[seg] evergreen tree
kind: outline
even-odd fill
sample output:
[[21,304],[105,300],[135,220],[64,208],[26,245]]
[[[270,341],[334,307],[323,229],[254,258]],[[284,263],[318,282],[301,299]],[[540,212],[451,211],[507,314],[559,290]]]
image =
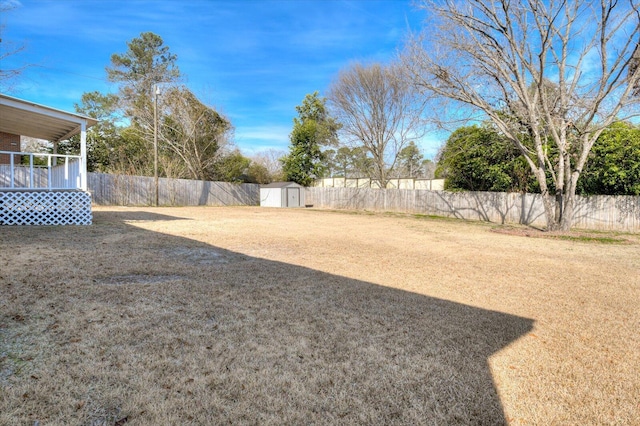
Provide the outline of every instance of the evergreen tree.
[[323,176],[325,171],[324,158],[321,148],[323,146],[335,145],[337,141],[337,132],[340,126],[329,114],[325,105],[325,99],[320,97],[317,91],[311,95],[307,94],[302,104],[296,107],[299,116],[294,119],[294,124],[290,139],[289,154],[282,159],[283,172],[286,180],[295,182],[305,186],[311,185],[315,179]]

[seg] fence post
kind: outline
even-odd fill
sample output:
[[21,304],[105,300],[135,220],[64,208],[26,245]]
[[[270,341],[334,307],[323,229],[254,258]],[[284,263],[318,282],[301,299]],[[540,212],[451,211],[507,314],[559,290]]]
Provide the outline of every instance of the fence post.
[[14,183],[15,178],[14,167],[14,156],[12,155],[10,155],[10,187],[13,189],[15,186],[15,181]]

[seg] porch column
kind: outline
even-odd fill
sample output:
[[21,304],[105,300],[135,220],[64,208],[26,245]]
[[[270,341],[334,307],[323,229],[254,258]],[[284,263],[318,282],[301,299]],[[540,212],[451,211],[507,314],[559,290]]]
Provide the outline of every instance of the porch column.
[[80,145],[80,186],[83,191],[87,191],[88,188],[87,183],[87,157],[86,134],[86,120],[81,120]]

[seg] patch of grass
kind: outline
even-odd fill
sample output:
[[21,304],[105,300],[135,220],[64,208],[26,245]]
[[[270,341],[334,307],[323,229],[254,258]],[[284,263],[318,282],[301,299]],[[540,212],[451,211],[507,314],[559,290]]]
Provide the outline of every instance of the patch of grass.
[[550,232],[543,230],[526,226],[508,225],[492,226],[491,231],[497,233],[518,236],[568,241],[575,242],[590,243],[614,245],[618,244],[623,245],[638,243],[638,235],[626,233],[591,230],[584,230],[560,231]]
[[550,235],[549,238],[551,238],[569,241],[582,242],[590,243],[611,244],[627,244],[630,242],[624,239],[612,237],[602,237],[582,235]]
[[451,222],[462,222],[481,225],[489,224],[489,222],[470,221],[460,218],[423,214],[409,213],[386,211],[360,210],[352,210],[344,209],[346,210],[326,209],[318,209],[313,211],[321,212],[338,213],[338,214],[362,216],[372,216],[395,217],[412,218],[417,219],[438,221]]
[[307,210],[311,210],[315,212],[322,213],[328,213],[339,214],[359,216],[372,216],[382,214],[382,212],[380,212],[369,210],[365,210],[335,209],[305,209]]
[[437,221],[448,222],[453,222],[466,223],[481,226],[494,225],[489,222],[477,221],[470,221],[463,218],[450,217],[444,216],[433,215],[421,214],[410,214],[410,216],[417,219]]

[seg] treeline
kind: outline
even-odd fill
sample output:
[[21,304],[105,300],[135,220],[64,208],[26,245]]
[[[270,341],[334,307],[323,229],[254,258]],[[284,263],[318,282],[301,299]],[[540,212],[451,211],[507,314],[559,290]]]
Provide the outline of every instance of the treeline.
[[[373,160],[367,153],[366,149],[358,146],[354,147],[343,146],[335,149],[324,150],[326,169],[325,177],[333,177],[356,178],[366,177],[370,178],[373,174]],[[425,158],[421,150],[414,141],[410,141],[408,145],[399,151],[395,167],[388,175],[392,178],[422,178],[429,179],[433,178],[436,166],[434,162],[429,159]]]
[[[569,145],[568,151],[561,153],[549,130],[543,140],[521,129],[516,143],[491,121],[478,125],[462,127],[452,133],[434,161],[425,158],[417,143],[425,133],[424,115],[426,102],[401,64],[352,64],[338,73],[329,87],[327,99],[316,93],[307,95],[296,109],[288,153],[268,152],[248,158],[233,143],[233,125],[227,117],[199,100],[182,81],[184,77],[177,66],[177,58],[158,35],[146,32],[128,42],[126,52],[113,54],[106,69],[107,79],[118,87],[117,94],[104,94],[96,91],[83,94],[75,111],[97,119],[99,123],[87,131],[88,171],[150,176],[157,170],[161,177],[233,182],[268,183],[277,180],[289,180],[310,186],[315,179],[326,177],[369,178],[383,185],[391,178],[445,178],[445,189],[457,190],[555,193],[557,184],[573,177],[566,172],[561,176],[559,164],[565,164],[565,170],[576,168],[579,162],[586,166],[578,172],[577,194],[640,195],[640,128],[630,123],[613,123],[599,134],[585,162],[579,158],[584,149],[578,144]],[[79,136],[51,147],[54,152],[65,154],[79,153]],[[533,163],[546,174],[546,181],[533,172]],[[580,139],[567,130],[566,140]],[[519,117],[512,111],[512,121]],[[545,160],[534,161],[536,156]]]
[[[413,141],[419,141],[424,134],[426,115],[435,125],[447,128],[453,123],[473,123],[482,118],[492,125],[460,128],[445,146],[438,165],[440,176],[445,176],[450,189],[530,191],[541,193],[548,230],[569,230],[572,224],[577,194],[602,193],[637,194],[637,144],[617,139],[632,137],[633,129],[626,130],[615,125],[637,119],[640,105],[640,24],[637,18],[640,6],[632,2],[603,1],[601,8],[592,8],[587,1],[559,2],[496,2],[417,2],[427,16],[422,31],[410,34],[398,57],[389,64],[352,64],[339,72],[327,90],[329,108],[343,140],[354,152],[350,153],[357,172],[363,162],[370,178],[384,187],[389,178],[399,171],[399,153]],[[318,150],[312,134],[292,142],[290,158],[297,167],[291,176],[320,177],[324,151]],[[590,22],[589,35],[581,30],[580,22]],[[309,157],[300,156],[306,150]]]
[[[176,55],[170,52],[160,36],[150,32],[146,32],[128,42],[126,52],[113,54],[106,69],[107,79],[118,86],[118,94],[104,94],[96,91],[82,94],[81,103],[74,106],[77,112],[99,120],[98,124],[87,130],[88,171],[148,176],[153,176],[155,168],[162,177],[219,181],[265,183],[280,178],[276,154],[268,152],[253,158],[245,157],[233,143],[233,125],[229,119],[197,98],[186,85],[182,84],[183,76],[178,67]],[[80,144],[78,136],[51,148],[55,152],[65,154],[78,153]]]
[[[479,125],[462,127],[453,132],[437,156],[436,178],[445,178],[445,190],[457,190],[540,193],[540,185],[533,175],[520,151],[490,123]],[[589,160],[578,181],[576,192],[581,195],[640,195],[640,128],[630,123],[614,123],[604,130],[595,143],[589,154]],[[557,161],[558,154],[553,143],[543,146],[552,162]],[[555,190],[552,175],[552,169],[548,169],[547,185]]]
[[[128,42],[125,53],[113,53],[106,69],[106,78],[118,87],[117,93],[86,92],[75,106],[76,112],[98,119],[98,123],[87,131],[87,171],[144,176],[152,176],[156,170],[161,177],[245,183],[267,183],[277,180],[291,180],[308,186],[317,178],[333,176],[349,178],[366,177],[383,183],[392,178],[433,178],[435,164],[425,157],[415,142],[423,133],[416,119],[422,113],[423,105],[416,109],[411,108],[417,96],[397,66],[355,64],[341,72],[330,89],[331,110],[318,92],[307,95],[297,108],[290,137],[289,152],[267,151],[250,158],[242,154],[233,141],[234,126],[228,118],[203,102],[183,83],[184,77],[178,66],[177,57],[157,34],[146,32]],[[373,101],[375,109],[385,110],[362,132],[360,121],[369,119],[349,110],[350,94],[361,101]],[[53,146],[49,150],[62,154],[78,154],[81,140],[77,136]]]
[[[434,178],[445,179],[445,189],[452,190],[541,193],[540,184],[519,148],[490,122],[477,125],[460,127],[452,133],[433,161],[426,159],[414,141],[403,141],[393,149],[386,147],[385,162],[377,165],[371,147],[363,142],[345,143],[343,123],[331,113],[337,109],[330,99],[321,97],[317,92],[306,96],[301,105],[295,108],[298,112],[290,138],[290,153],[282,158],[284,178],[308,186],[316,179],[328,177],[367,178],[377,181],[393,178]],[[576,192],[581,195],[640,195],[640,126],[618,121],[606,128],[597,139],[589,154],[585,169],[581,172]],[[557,146],[550,140],[542,148],[552,165],[559,161]],[[554,167],[546,167],[547,186],[553,194],[555,188]],[[522,143],[533,152],[535,146],[523,136]]]
[[[426,159],[414,139],[419,139],[421,130],[416,122],[408,126],[403,122],[415,120],[421,112],[410,113],[406,103],[411,103],[396,94],[400,90],[410,92],[406,82],[400,84],[400,73],[394,68],[386,68],[376,64],[366,68],[357,64],[341,73],[330,90],[330,98],[320,97],[317,91],[306,96],[301,105],[297,106],[298,117],[294,118],[294,124],[290,139],[289,153],[281,159],[284,179],[308,186],[316,179],[327,177],[368,178],[384,187],[391,178],[433,178],[435,165],[431,160]],[[360,104],[368,102],[373,104],[372,109],[385,111],[372,117],[368,111],[353,111],[347,113],[349,102]],[[347,91],[361,89],[367,93],[358,93],[359,100],[346,100],[341,97]],[[371,78],[376,81],[373,87],[366,84],[366,80]]]

